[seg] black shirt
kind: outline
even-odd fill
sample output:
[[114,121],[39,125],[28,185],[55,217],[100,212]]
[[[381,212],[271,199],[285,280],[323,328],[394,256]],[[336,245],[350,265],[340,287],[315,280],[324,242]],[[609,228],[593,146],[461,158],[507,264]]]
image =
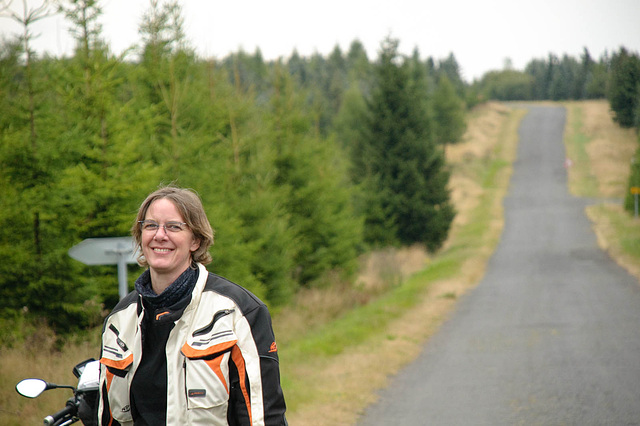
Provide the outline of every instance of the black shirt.
[[167,394],[167,368],[166,345],[169,335],[175,325],[175,321],[179,319],[191,299],[191,294],[189,294],[171,307],[154,309],[145,304],[145,313],[142,323],[142,354],[140,363],[133,378],[130,391],[131,410],[135,426],[154,426],[166,424]]

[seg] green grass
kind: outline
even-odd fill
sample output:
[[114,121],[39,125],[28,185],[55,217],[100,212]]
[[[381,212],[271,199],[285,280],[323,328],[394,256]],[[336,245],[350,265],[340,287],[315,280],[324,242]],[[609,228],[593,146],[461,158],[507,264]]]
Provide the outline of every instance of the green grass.
[[457,298],[457,294],[454,292],[447,292],[439,296],[440,297],[444,299],[455,299]]
[[570,188],[574,195],[582,197],[598,197],[598,183],[596,177],[591,173],[590,160],[586,148],[591,139],[583,130],[583,112],[581,107],[576,104],[564,104],[568,111],[565,138],[565,144],[567,152],[567,156],[572,160],[572,164],[570,173],[574,174],[574,178],[570,182]]
[[640,219],[634,218],[632,214],[620,208],[610,208],[605,204],[601,204],[593,207],[597,215],[604,218],[611,226],[608,237],[609,244],[626,256],[632,259],[635,264],[640,264]]
[[624,220],[622,220],[617,224],[616,231],[617,235],[622,235],[621,242],[621,247],[624,252],[640,261],[640,227],[636,221],[633,227],[625,226],[630,221],[628,216],[625,212],[624,216]]

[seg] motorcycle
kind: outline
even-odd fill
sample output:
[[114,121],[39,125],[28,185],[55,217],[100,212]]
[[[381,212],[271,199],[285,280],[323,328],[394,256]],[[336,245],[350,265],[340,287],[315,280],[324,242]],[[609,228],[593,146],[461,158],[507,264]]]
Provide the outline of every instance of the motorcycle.
[[79,409],[83,403],[93,405],[92,403],[88,403],[91,399],[95,400],[99,387],[99,373],[100,369],[99,362],[92,358],[90,358],[76,365],[73,369],[74,375],[79,379],[77,387],[66,385],[61,385],[50,383],[38,378],[30,378],[20,381],[16,386],[16,391],[21,395],[28,398],[36,398],[46,390],[64,388],[73,390],[73,396],[67,400],[65,407],[56,413],[46,416],[43,421],[45,426],[63,426],[72,424],[80,420],[79,416]]

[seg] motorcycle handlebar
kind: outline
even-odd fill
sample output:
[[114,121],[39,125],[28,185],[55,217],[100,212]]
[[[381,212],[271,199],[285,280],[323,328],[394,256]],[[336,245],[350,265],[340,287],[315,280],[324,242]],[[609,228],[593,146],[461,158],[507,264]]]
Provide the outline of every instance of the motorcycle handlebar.
[[45,426],[52,426],[56,424],[60,420],[68,416],[71,418],[77,414],[78,408],[75,401],[72,399],[68,401],[64,409],[46,417],[45,416],[44,423]]

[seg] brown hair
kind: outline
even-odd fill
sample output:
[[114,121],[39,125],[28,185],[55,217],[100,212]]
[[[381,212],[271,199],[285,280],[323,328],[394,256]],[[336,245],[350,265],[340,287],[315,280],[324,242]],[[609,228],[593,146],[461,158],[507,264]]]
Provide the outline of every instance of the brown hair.
[[201,201],[198,195],[193,190],[180,188],[172,186],[166,186],[159,189],[148,195],[139,208],[137,216],[131,230],[135,243],[141,254],[137,258],[139,264],[144,267],[148,266],[147,262],[142,253],[141,247],[142,241],[142,232],[138,221],[144,220],[147,212],[151,204],[158,199],[167,199],[174,204],[184,220],[193,233],[195,238],[200,242],[199,248],[192,253],[192,261],[207,264],[213,261],[208,249],[214,244],[214,232],[207,217]]

